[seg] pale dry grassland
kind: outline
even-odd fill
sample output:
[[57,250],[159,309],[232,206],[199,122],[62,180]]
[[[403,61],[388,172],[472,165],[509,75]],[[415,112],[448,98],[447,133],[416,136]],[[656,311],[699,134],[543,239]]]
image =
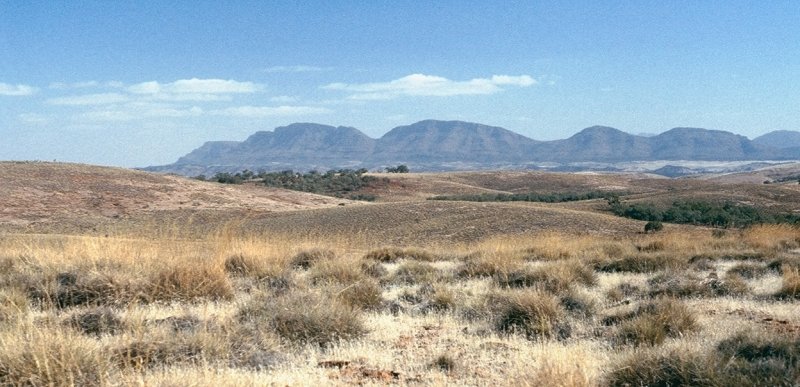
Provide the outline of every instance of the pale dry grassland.
[[192,386],[388,384],[455,385],[797,385],[800,379],[800,230],[785,226],[760,226],[745,230],[714,231],[689,227],[627,238],[547,233],[495,237],[472,243],[395,247],[362,235],[352,237],[314,232],[310,236],[245,234],[234,222],[202,238],[189,238],[177,225],[149,238],[113,234],[108,236],[0,234],[0,385],[99,385]]

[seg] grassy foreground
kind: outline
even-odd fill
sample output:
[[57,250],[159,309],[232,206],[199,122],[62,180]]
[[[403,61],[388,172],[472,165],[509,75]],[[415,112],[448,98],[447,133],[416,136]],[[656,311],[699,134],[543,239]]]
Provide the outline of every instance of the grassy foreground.
[[686,229],[620,239],[554,234],[499,236],[475,244],[389,247],[365,237],[302,238],[296,235],[245,235],[233,224],[200,238],[180,238],[180,229],[147,238],[119,235],[98,238],[78,235],[0,235],[0,385],[196,385],[201,386],[353,384],[564,385],[798,385],[800,376],[800,230],[787,226],[757,226],[741,231],[714,232],[702,229]]

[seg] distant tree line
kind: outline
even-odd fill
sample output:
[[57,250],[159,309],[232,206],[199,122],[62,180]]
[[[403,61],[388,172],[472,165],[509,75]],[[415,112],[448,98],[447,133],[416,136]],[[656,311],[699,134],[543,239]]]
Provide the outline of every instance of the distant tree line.
[[644,221],[704,225],[727,228],[736,227],[744,227],[755,224],[774,223],[783,223],[796,224],[800,223],[800,216],[788,213],[772,212],[752,206],[729,202],[717,203],[705,201],[675,201],[667,206],[658,206],[652,203],[645,203],[623,204],[617,199],[611,198],[609,202],[612,212],[619,216]]
[[235,173],[220,172],[208,179],[201,175],[196,177],[196,179],[216,182],[226,184],[241,184],[247,181],[253,181],[266,186],[320,194],[338,197],[345,197],[355,200],[361,200],[372,201],[376,199],[375,195],[364,193],[355,193],[360,189],[370,186],[374,186],[388,183],[388,179],[365,175],[368,171],[364,168],[356,170],[348,169],[330,170],[324,173],[313,171],[302,173],[289,170],[278,172],[261,172],[257,173],[247,170]]
[[521,193],[517,194],[495,193],[470,194],[454,195],[440,195],[429,198],[429,200],[468,201],[477,202],[506,202],[513,201],[536,202],[554,203],[598,199],[609,199],[617,197],[622,193],[617,192],[597,191],[587,191],[589,192],[545,193]]

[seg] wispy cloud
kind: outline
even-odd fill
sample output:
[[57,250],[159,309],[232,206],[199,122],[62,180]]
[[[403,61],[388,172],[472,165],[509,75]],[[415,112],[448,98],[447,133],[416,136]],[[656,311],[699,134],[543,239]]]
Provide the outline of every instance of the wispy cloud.
[[95,110],[84,112],[76,116],[77,120],[85,122],[96,122],[131,121],[152,118],[177,118],[194,117],[202,115],[204,112],[202,108],[195,106],[186,108],[182,107],[177,107],[166,104],[136,103],[131,103],[103,109]]
[[125,87],[123,83],[118,81],[98,82],[100,81],[90,80],[92,81],[75,82],[71,83],[63,82],[55,82],[50,84],[47,88],[58,90],[82,89],[91,88],[98,88],[102,87],[115,88],[120,88]]
[[215,115],[253,118],[282,116],[291,116],[312,115],[332,113],[332,110],[326,108],[307,106],[240,106],[212,111],[211,113]]
[[361,100],[373,100],[390,99],[402,96],[436,96],[481,95],[492,94],[502,91],[507,87],[526,87],[534,85],[538,82],[529,75],[512,76],[506,75],[494,75],[488,78],[479,78],[463,81],[455,81],[443,77],[423,74],[412,74],[392,81],[360,84],[333,83],[322,87],[325,89],[346,91],[353,93],[347,98]]
[[264,69],[264,72],[271,73],[294,73],[317,72],[328,71],[333,68],[327,67],[323,67],[304,65],[295,65],[293,66],[275,66],[269,67]]
[[299,98],[291,96],[282,95],[280,96],[275,96],[270,98],[271,103],[272,102],[279,103],[292,103],[296,102],[300,99]]
[[253,93],[261,90],[261,86],[252,82],[241,82],[233,80],[211,79],[203,79],[194,78],[190,79],[178,80],[174,82],[162,84],[156,81],[145,82],[132,85],[127,88],[129,92],[137,94],[157,94],[161,93],[174,94],[226,94]]
[[26,96],[31,95],[37,92],[39,90],[36,88],[31,86],[19,84],[15,85],[3,83],[0,82],[0,95],[5,96]]
[[54,105],[79,106],[98,105],[111,104],[124,102],[129,100],[128,96],[118,93],[101,93],[97,94],[94,94],[71,96],[60,97],[48,99],[47,102]]

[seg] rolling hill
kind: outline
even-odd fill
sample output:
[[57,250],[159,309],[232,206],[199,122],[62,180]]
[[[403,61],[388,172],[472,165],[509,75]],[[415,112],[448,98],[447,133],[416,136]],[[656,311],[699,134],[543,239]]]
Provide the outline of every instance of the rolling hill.
[[[459,121],[426,120],[410,125],[394,128],[378,139],[373,139],[354,128],[302,123],[276,128],[273,132],[258,132],[241,142],[209,142],[169,165],[149,167],[144,170],[175,173],[192,176],[245,170],[322,170],[346,168],[380,168],[391,165],[406,164],[418,171],[533,168],[543,163],[557,163],[579,170],[588,167],[570,163],[616,163],[671,160],[706,161],[788,160],[800,158],[800,148],[775,148],[769,140],[753,141],[743,136],[724,131],[695,128],[675,128],[654,136],[633,135],[611,127],[595,126],[583,130],[567,139],[551,141],[536,141],[503,128]],[[601,168],[614,170],[614,166],[607,165]]]

